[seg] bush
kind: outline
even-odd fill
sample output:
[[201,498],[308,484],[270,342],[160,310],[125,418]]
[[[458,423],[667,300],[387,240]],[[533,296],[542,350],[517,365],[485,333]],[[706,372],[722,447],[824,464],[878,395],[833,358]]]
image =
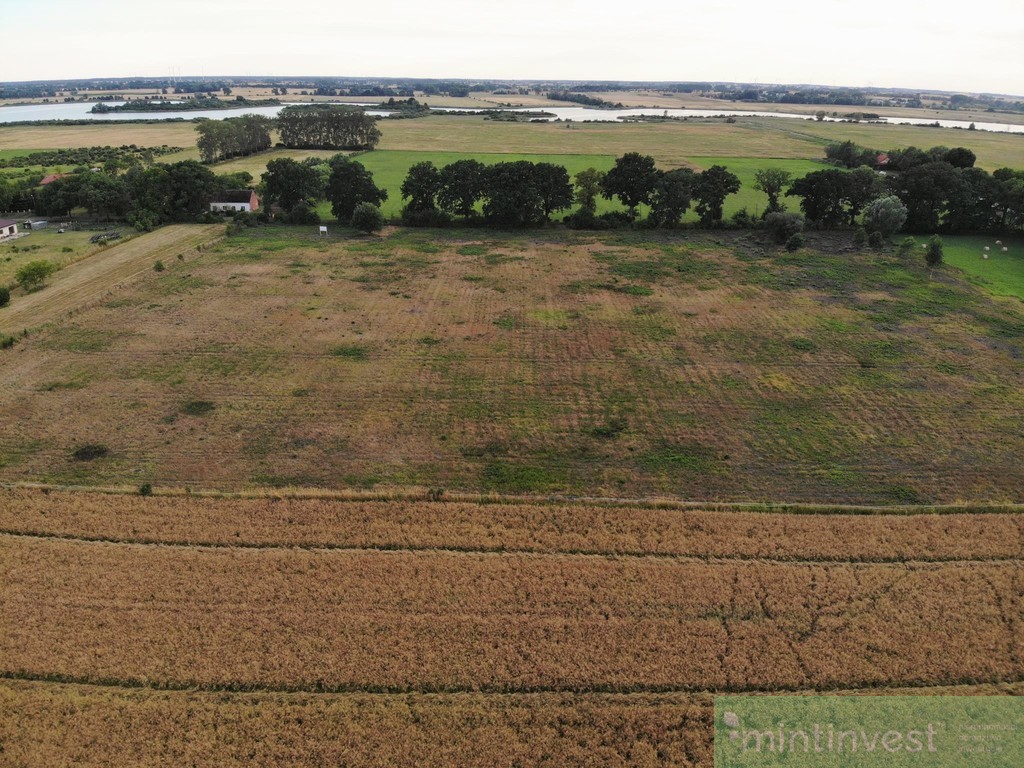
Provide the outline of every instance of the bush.
[[803,247],[805,241],[803,235],[798,232],[789,237],[785,244],[786,250],[793,253]]
[[731,218],[731,223],[738,228],[747,229],[751,229],[755,227],[757,223],[757,219],[749,213],[745,207],[735,213]]
[[300,202],[293,207],[285,214],[284,219],[286,224],[297,226],[308,225],[319,225],[321,220],[319,215],[316,210],[306,203]]
[[449,227],[452,223],[452,217],[446,212],[436,209],[412,210],[407,206],[402,210],[401,219],[403,224],[412,227]]
[[165,265],[161,260],[157,260],[154,264],[154,271],[161,272],[165,270]]
[[31,291],[36,290],[42,287],[47,277],[53,274],[57,269],[56,265],[48,261],[42,260],[37,260],[26,263],[17,270],[15,277],[20,286],[26,291]]
[[140,496],[151,496],[153,492],[151,483],[146,482],[139,486],[138,492]]
[[853,242],[856,247],[861,248],[865,246],[868,242],[868,236],[866,231],[863,227],[859,227],[855,232]]
[[384,228],[385,220],[383,215],[378,206],[371,203],[364,202],[358,204],[354,209],[350,223],[352,227],[368,234],[379,231]]
[[899,250],[899,255],[906,256],[913,252],[916,247],[916,241],[912,236],[908,236],[900,243]]
[[938,235],[934,235],[929,239],[925,253],[925,260],[927,265],[933,268],[941,265],[943,258],[943,241]]
[[892,235],[900,229],[906,221],[908,214],[908,210],[899,197],[891,195],[877,198],[869,203],[865,210],[864,217],[864,224],[869,230],[881,232],[885,236]]
[[778,243],[785,243],[795,235],[803,231],[805,224],[804,216],[794,212],[774,212],[765,216],[764,223],[765,229],[770,232]]
[[16,342],[16,338],[13,336],[2,334],[0,334],[0,349],[8,349],[14,346]]
[[885,244],[885,238],[881,232],[876,230],[877,231],[872,231],[868,237],[868,244],[874,249],[879,250],[883,248]]
[[86,444],[76,449],[72,455],[73,459],[77,461],[89,461],[104,457],[109,454],[109,450],[107,446],[100,444]]
[[0,307],[6,306],[10,301],[10,293],[9,289],[5,286],[0,286]]

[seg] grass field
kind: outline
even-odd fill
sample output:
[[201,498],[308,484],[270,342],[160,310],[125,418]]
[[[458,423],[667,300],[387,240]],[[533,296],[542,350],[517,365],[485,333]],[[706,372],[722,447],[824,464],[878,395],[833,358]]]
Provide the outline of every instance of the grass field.
[[[0,310],[0,331],[10,335],[40,326],[83,308],[94,302],[110,296],[141,276],[153,272],[156,260],[170,261],[216,239],[224,232],[221,225],[178,225],[163,228],[155,232],[132,238],[125,242],[100,249],[88,245],[87,233],[52,234],[56,239],[77,235],[81,251],[79,259],[49,278],[42,289],[26,294],[20,291],[13,293],[10,305]],[[41,258],[43,249],[27,253],[30,258]],[[29,237],[48,236],[50,232],[38,232]],[[21,245],[31,238],[25,237],[14,242]],[[76,254],[64,254],[70,258]]]
[[[67,231],[62,234],[57,231],[59,227],[52,225],[46,229],[31,231],[15,240],[0,242],[0,284],[13,288],[15,284],[15,274],[22,265],[32,260],[45,260],[56,264],[62,268],[74,262],[98,253],[108,247],[90,243],[90,238],[98,233],[94,231]],[[137,234],[132,228],[119,227],[125,240]]]
[[[997,295],[1012,296],[1024,300],[1024,238],[988,236],[943,236],[945,261],[963,270],[987,290]],[[986,245],[989,249],[988,259],[984,259]],[[1007,253],[1002,251],[1003,246],[1007,248]]]
[[281,498],[142,497],[17,489],[0,492],[0,737],[5,757],[27,766],[131,760],[132,765],[304,763],[516,766],[546,764],[708,766],[712,751],[711,709],[715,692],[759,691],[945,695],[1021,695],[1021,512],[964,508],[931,513],[804,509],[799,513],[622,505],[572,505]]
[[[787,255],[747,235],[700,235],[436,232],[396,231],[383,238],[317,237],[302,230],[250,230],[158,275],[139,260],[141,281],[6,352],[0,415],[12,428],[0,441],[0,479],[82,484],[152,482],[200,487],[282,486],[361,487],[417,486],[519,493],[570,493],[634,497],[660,494],[695,499],[880,503],[1020,499],[1022,435],[1012,427],[1023,400],[1014,375],[1024,312],[994,300],[947,268],[930,276],[921,259],[851,249],[846,236],[812,239],[813,249]],[[76,462],[71,453],[90,443],[109,447],[108,456]]]

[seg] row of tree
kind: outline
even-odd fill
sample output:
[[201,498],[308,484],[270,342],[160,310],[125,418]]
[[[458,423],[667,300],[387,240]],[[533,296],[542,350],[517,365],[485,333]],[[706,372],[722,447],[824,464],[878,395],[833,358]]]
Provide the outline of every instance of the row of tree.
[[964,147],[935,146],[928,150],[923,150],[914,146],[894,149],[885,152],[863,147],[851,141],[828,144],[825,150],[826,159],[834,164],[850,169],[861,167],[882,168],[889,171],[902,172],[917,166],[933,162],[946,162],[957,168],[972,168],[977,160],[974,152]]
[[159,164],[145,169],[136,167],[121,175],[98,173],[75,174],[56,180],[36,192],[34,209],[43,216],[68,216],[73,209],[85,208],[93,215],[104,218],[123,218],[141,229],[150,229],[161,224],[175,222],[191,222],[208,211],[209,202],[225,190],[247,185],[253,179],[249,173],[218,175],[197,161],[189,160],[171,164]]
[[362,150],[372,149],[379,141],[381,134],[373,117],[356,108],[326,105],[287,107],[280,112],[276,119],[276,126],[279,132],[281,141],[286,147],[299,148]]
[[197,143],[203,163],[210,163],[238,156],[245,156],[269,149],[272,144],[270,131],[274,124],[273,118],[249,113],[240,117],[221,120],[204,120],[197,123],[196,128],[198,135]]

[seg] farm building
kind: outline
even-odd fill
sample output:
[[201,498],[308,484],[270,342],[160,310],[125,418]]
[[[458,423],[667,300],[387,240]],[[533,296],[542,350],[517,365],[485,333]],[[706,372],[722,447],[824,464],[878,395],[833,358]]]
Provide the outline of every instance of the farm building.
[[45,228],[50,224],[47,220],[26,220],[23,224],[24,227],[29,230],[37,230]]
[[0,220],[0,239],[2,239],[16,235],[18,232],[18,226],[15,221],[7,220]]
[[42,180],[40,181],[39,186],[45,186],[59,179],[64,178],[71,174],[59,173],[55,173],[44,176]]
[[259,209],[259,199],[253,190],[248,189],[244,190],[229,190],[222,194],[215,200],[210,202],[210,212],[251,212]]

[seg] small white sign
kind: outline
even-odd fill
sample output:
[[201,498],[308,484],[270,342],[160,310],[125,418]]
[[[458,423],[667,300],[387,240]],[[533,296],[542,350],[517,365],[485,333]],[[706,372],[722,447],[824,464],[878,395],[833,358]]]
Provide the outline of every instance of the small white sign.
[[325,226],[319,226],[319,231],[321,235],[326,235],[327,233],[327,227]]

